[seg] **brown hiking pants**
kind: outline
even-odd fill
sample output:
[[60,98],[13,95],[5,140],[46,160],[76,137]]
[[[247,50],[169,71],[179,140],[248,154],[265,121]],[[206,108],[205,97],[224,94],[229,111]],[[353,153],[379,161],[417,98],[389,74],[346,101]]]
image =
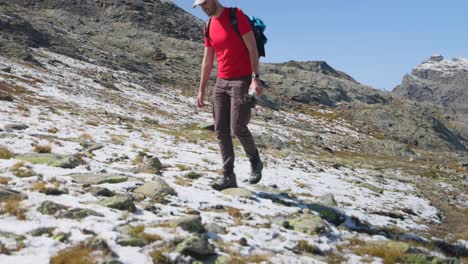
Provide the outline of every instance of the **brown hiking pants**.
[[215,130],[217,137],[223,162],[223,168],[225,173],[233,173],[235,156],[233,147],[232,134],[238,138],[242,145],[246,153],[249,158],[257,156],[257,149],[250,131],[247,126],[250,120],[251,109],[246,103],[246,97],[251,81],[251,76],[232,79],[217,79],[213,90],[213,113],[215,126]]

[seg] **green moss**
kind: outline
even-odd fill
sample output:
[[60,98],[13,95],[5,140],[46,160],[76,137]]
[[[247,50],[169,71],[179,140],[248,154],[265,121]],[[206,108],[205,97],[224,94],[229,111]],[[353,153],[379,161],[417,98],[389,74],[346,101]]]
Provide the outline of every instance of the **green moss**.
[[128,180],[128,177],[115,177],[111,178],[107,178],[97,183],[100,184],[107,183],[114,184],[118,183],[125,182]]
[[195,172],[192,171],[187,173],[183,176],[186,178],[191,179],[193,180],[198,179],[203,176],[202,174]]
[[190,167],[186,165],[182,164],[177,164],[176,166],[179,170],[184,171],[190,170]]

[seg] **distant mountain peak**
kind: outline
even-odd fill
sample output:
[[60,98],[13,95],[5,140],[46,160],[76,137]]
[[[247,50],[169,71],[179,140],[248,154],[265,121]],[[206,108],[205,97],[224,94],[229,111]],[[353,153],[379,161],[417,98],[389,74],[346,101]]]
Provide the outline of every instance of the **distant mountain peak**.
[[461,58],[457,57],[450,59],[448,59],[441,55],[437,54],[433,55],[415,68],[414,70],[419,71],[432,70],[446,73],[447,74],[451,74],[462,71],[468,71],[468,58]]
[[468,97],[468,93],[466,89],[468,86],[468,58],[456,58],[448,59],[441,55],[437,54],[432,56],[414,68],[410,75],[406,75],[403,79],[402,84],[396,87],[392,93],[398,95],[403,96],[416,101],[432,102],[447,109],[455,109],[468,114],[468,107],[466,103]]

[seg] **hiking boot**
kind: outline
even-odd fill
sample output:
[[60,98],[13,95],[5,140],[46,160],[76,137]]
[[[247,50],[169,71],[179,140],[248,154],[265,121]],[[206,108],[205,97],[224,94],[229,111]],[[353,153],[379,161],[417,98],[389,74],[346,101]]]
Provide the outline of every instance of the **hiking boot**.
[[251,159],[251,172],[248,181],[251,184],[255,184],[259,182],[261,180],[262,176],[263,163],[260,158],[258,154],[257,152],[256,158]]
[[212,188],[218,191],[221,191],[225,189],[233,188],[237,188],[238,186],[236,180],[236,176],[233,171],[232,173],[225,174],[223,178],[217,181],[211,185]]

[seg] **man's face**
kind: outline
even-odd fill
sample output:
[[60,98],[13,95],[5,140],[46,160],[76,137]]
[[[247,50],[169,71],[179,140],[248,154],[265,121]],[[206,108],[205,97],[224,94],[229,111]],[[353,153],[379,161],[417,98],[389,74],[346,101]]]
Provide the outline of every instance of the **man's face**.
[[214,15],[216,10],[216,4],[215,0],[207,0],[202,4],[200,6],[202,9],[207,15],[207,16],[211,16],[210,17]]

